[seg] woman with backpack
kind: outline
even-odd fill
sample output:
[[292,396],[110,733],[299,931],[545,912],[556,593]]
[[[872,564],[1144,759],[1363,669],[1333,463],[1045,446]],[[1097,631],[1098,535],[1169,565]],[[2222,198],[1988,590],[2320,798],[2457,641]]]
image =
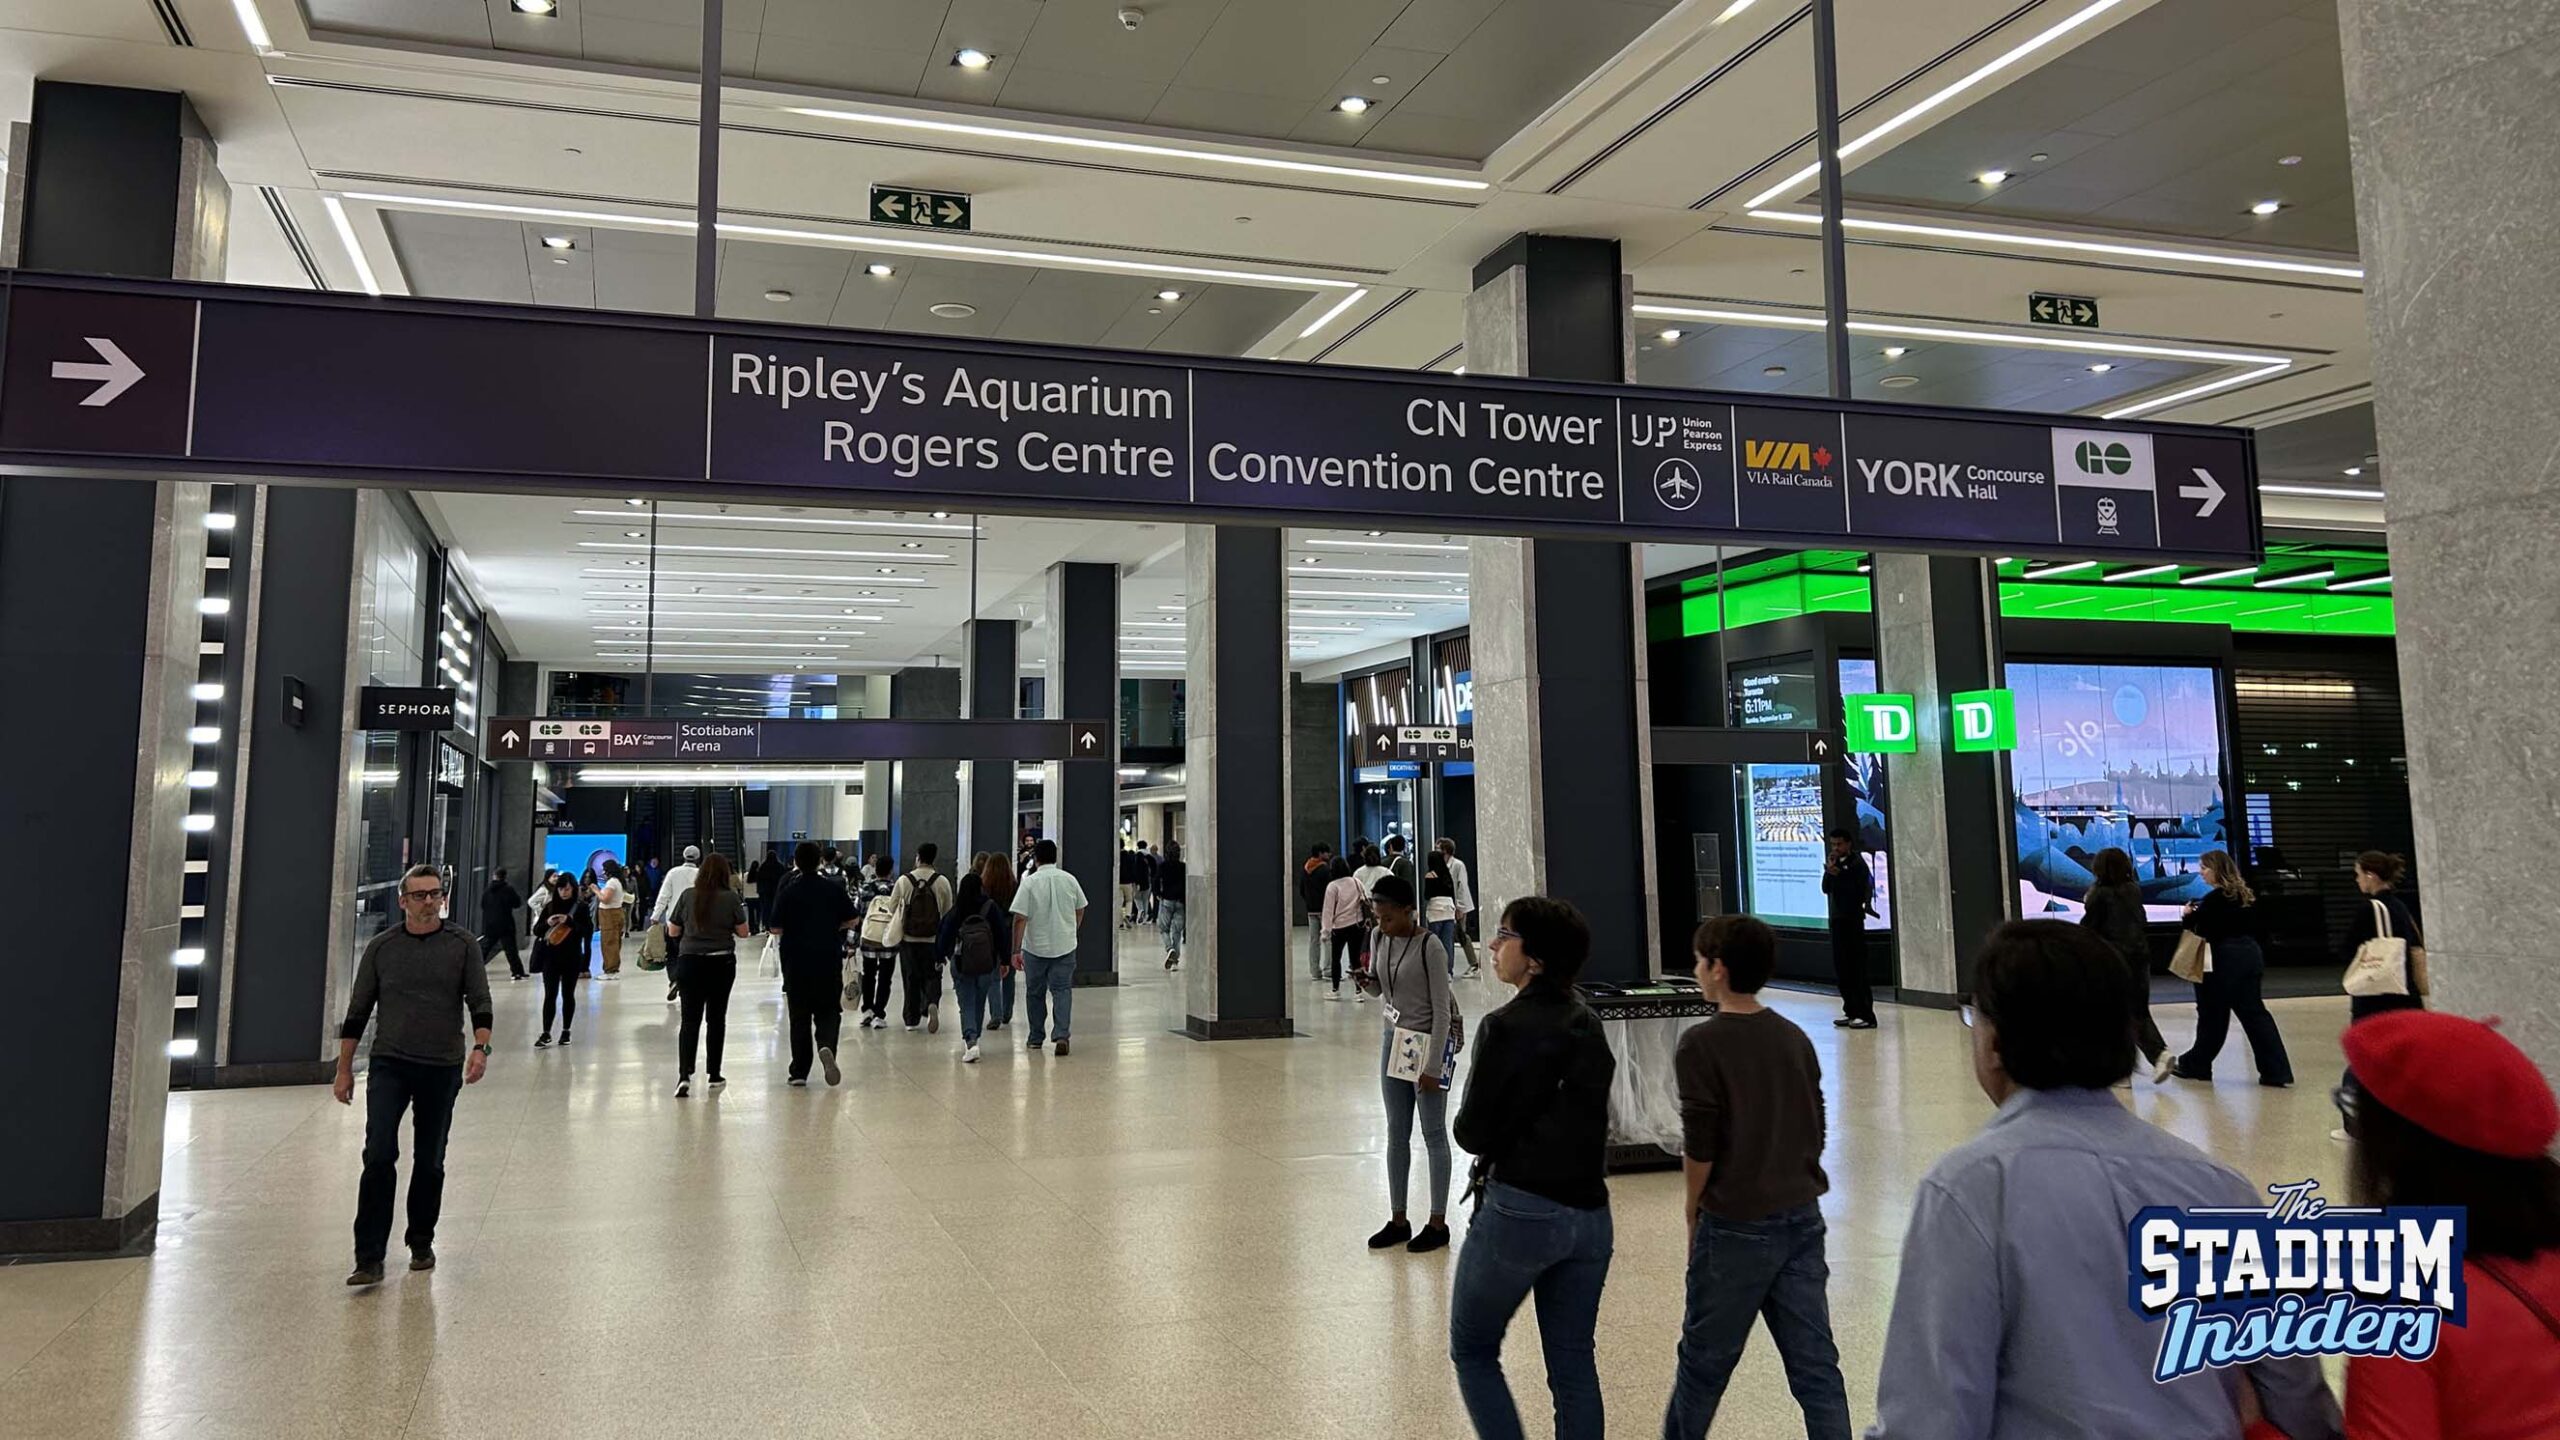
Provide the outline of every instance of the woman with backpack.
[[887,1028],[886,1007],[896,968],[896,952],[890,941],[895,913],[892,901],[894,886],[888,857],[875,855],[870,861],[855,897],[863,918],[855,942],[859,957],[859,1028]]
[[976,1064],[980,1058],[980,1040],[1009,952],[1009,920],[987,891],[982,871],[973,870],[961,877],[950,911],[943,918],[936,941],[936,963],[949,965],[963,1040],[962,1063]]

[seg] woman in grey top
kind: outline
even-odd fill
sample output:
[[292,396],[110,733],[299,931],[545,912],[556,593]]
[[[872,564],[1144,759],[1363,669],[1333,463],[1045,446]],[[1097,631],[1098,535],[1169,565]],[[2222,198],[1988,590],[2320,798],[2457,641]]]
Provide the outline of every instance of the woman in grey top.
[[716,1088],[726,1085],[721,1071],[727,1003],[737,975],[736,942],[749,934],[744,899],[733,886],[731,867],[725,857],[715,852],[704,858],[688,892],[672,901],[667,912],[667,933],[676,950],[669,966],[680,992],[681,1016],[679,1035],[680,1076],[674,1097],[689,1097],[698,1039],[707,1013],[709,1024],[706,1064],[709,1085]]
[[[1443,1057],[1455,1055],[1450,1046],[1463,1044],[1462,1020],[1449,983],[1447,954],[1438,938],[1424,931],[1416,918],[1414,884],[1400,875],[1383,874],[1370,892],[1378,920],[1369,969],[1360,976],[1361,987],[1383,998],[1387,1023],[1382,1042],[1381,1079],[1388,1131],[1388,1185],[1393,1218],[1367,1242],[1373,1250],[1404,1243],[1411,1254],[1444,1248],[1450,1239],[1445,1217],[1451,1165]],[[1431,1194],[1430,1220],[1418,1233],[1410,1226],[1405,1209],[1412,1129],[1418,1112],[1428,1157]],[[1434,1038],[1420,1074],[1411,1080],[1397,1078],[1389,1069],[1398,1029],[1421,1031]]]

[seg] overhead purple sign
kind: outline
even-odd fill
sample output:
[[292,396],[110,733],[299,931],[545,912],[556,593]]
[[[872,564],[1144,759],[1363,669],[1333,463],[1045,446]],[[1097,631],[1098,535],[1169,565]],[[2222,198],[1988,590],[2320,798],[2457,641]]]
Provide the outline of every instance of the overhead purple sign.
[[0,466],[63,473],[205,474],[505,491],[657,490],[827,498],[899,506],[1684,541],[2252,559],[2260,548],[2253,453],[2245,431],[1607,386],[1157,356],[561,311],[14,274],[0,281],[8,328],[0,358]]

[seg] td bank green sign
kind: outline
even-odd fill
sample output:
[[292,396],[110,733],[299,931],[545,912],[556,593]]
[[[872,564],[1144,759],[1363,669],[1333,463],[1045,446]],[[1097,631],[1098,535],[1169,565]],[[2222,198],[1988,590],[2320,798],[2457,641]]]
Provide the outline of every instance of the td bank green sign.
[[1950,745],[1957,752],[2007,751],[2016,748],[2017,738],[2013,692],[2005,688],[1953,693],[1950,697]]
[[1852,753],[1913,753],[1917,750],[1916,698],[1908,694],[1855,694],[1843,696],[1846,721],[1845,749]]

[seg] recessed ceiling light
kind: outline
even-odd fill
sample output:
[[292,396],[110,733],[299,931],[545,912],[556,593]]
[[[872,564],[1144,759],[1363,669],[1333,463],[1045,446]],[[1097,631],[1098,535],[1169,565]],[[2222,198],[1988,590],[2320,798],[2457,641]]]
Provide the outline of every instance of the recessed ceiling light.
[[1764,376],[1773,377],[1783,376],[1788,373],[1786,365],[1772,365],[1764,368],[1763,372]]
[[961,302],[940,302],[929,306],[929,312],[935,316],[948,319],[963,319],[973,317],[977,312],[976,306]]
[[763,297],[766,301],[774,303],[787,303],[793,299],[793,292],[786,289],[769,289],[763,292]]
[[645,537],[646,532],[634,530],[622,532],[626,538],[632,538],[636,539]]
[[510,8],[516,13],[532,16],[545,17],[554,15],[557,10],[557,0],[510,0]]
[[631,497],[626,499],[624,503],[629,506],[636,507],[644,506],[647,503],[645,499],[640,497]]
[[1987,186],[1996,186],[2002,184],[2010,175],[2003,169],[1992,169],[1979,173],[1976,178],[1978,183]]
[[917,541],[902,542],[902,549],[915,550],[921,548],[921,542]]
[[983,70],[991,66],[993,57],[987,52],[973,47],[963,47],[955,52],[952,63],[960,68],[971,70]]
[[1882,354],[1889,359],[1897,359],[1908,353],[1908,347],[1898,346],[1888,346],[1883,349]]
[[2034,152],[2029,155],[2030,161],[2036,163],[2044,163],[2050,160],[2050,155],[2046,152]]
[[2297,154],[2279,157],[2277,161],[2278,165],[2288,167],[2297,166],[2303,163],[2304,157]]
[[931,518],[937,521],[946,520],[949,518],[949,511],[938,510],[930,512]]
[[1664,343],[1675,343],[1681,338],[1682,332],[1674,328],[1660,331],[1657,338]]
[[2343,472],[2346,475],[2352,477],[2362,475],[2362,466],[2351,466],[2345,468]]
[[1368,538],[1382,538],[1385,532],[1378,530],[1372,530],[1365,533]]
[[575,245],[574,237],[566,235],[544,235],[541,240],[542,246],[547,249],[564,251],[573,249]]
[[2102,374],[2109,373],[2114,367],[2112,363],[2106,362],[2096,362],[2087,367],[2093,373]]
[[1907,374],[1898,374],[1880,378],[1878,383],[1885,388],[1905,388],[1918,385],[1920,377]]
[[895,274],[895,266],[884,262],[873,262],[866,265],[865,273],[874,278],[889,278]]
[[2255,202],[2249,207],[2252,214],[2263,217],[2275,214],[2282,208],[2282,202],[2271,199]]
[[1367,98],[1356,95],[1347,95],[1338,100],[1334,108],[1341,113],[1355,116],[1364,113],[1370,106],[1370,102]]
[[1180,301],[1183,297],[1180,291],[1173,289],[1166,289],[1156,292],[1155,298],[1162,302],[1171,303]]
[[555,255],[551,257],[551,263],[558,265],[565,265],[570,263],[568,255]]
[[893,575],[896,573],[893,567],[885,566],[881,566],[878,572],[882,575]]

